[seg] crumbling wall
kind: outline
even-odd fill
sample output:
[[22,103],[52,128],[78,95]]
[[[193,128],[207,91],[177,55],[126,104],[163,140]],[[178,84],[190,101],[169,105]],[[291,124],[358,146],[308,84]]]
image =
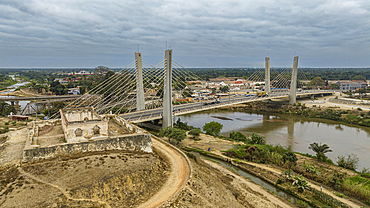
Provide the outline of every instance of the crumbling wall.
[[124,135],[111,138],[107,139],[87,141],[88,142],[73,143],[61,144],[45,147],[24,149],[23,154],[23,162],[31,162],[36,161],[42,159],[48,159],[55,158],[61,156],[68,156],[77,155],[81,153],[87,152],[102,151],[110,150],[133,151],[143,151],[148,153],[152,152],[152,140],[150,134],[139,133],[141,134],[136,134]]
[[[64,132],[65,130],[65,136],[66,140],[68,143],[75,142],[86,141],[90,139],[93,139],[101,137],[107,137],[108,135],[108,122],[106,121],[89,121],[85,122],[81,122],[83,123],[77,122],[73,122],[66,126]],[[98,126],[100,130],[100,134],[94,134],[93,130],[95,126]],[[78,129],[82,129],[82,135],[80,136],[76,135],[75,131]]]

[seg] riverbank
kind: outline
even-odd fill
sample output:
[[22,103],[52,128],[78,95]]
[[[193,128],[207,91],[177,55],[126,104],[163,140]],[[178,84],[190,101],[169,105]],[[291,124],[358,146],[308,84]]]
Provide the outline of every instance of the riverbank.
[[218,110],[235,110],[244,111],[252,113],[272,113],[288,115],[293,116],[297,116],[309,118],[314,118],[325,119],[352,125],[354,125],[370,127],[370,112],[365,111],[361,108],[349,109],[337,107],[333,103],[323,106],[315,104],[306,105],[307,101],[303,103],[297,103],[294,105],[290,105],[279,102],[266,103],[262,102],[257,102],[245,104],[240,104],[228,107],[221,108]]
[[[288,169],[285,165],[263,164],[255,163],[235,158],[224,156],[225,148],[217,149],[217,147],[228,147],[233,146],[237,149],[242,143],[239,142],[229,141],[201,134],[199,142],[189,138],[186,139],[180,143],[184,150],[189,151],[196,151],[202,154],[230,162],[234,165],[263,179],[273,184],[282,179],[281,174],[284,171]],[[346,196],[335,191],[328,185],[326,185],[322,180],[320,183],[316,181],[308,179],[306,174],[304,180],[308,181],[308,186],[309,184],[312,190],[300,193],[297,188],[292,186],[292,181],[288,180],[276,186],[296,196],[310,204],[314,207],[320,205],[325,205],[325,198],[333,198],[331,203],[326,205],[331,205],[338,204],[335,206],[346,207],[343,203],[353,207],[360,207],[365,205],[357,200]],[[331,178],[334,172],[344,173],[349,176],[354,177],[356,173],[330,164],[319,162],[314,159],[296,154],[298,158],[297,165],[293,169],[297,172],[294,174],[303,173],[300,165],[305,164],[312,164],[317,167],[318,167],[325,177]],[[320,189],[321,184],[324,188],[323,195]],[[207,146],[212,146],[211,151],[207,151]]]

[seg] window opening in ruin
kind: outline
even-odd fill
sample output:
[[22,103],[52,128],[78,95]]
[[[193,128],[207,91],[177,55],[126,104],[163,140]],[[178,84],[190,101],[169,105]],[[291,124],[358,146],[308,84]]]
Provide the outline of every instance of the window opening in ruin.
[[85,121],[89,120],[88,117],[85,117],[84,119]]
[[94,135],[99,135],[100,133],[100,127],[96,125],[96,127],[95,125],[93,129]]
[[78,137],[82,136],[83,132],[84,131],[80,128],[78,128],[75,130],[75,134],[77,138]]

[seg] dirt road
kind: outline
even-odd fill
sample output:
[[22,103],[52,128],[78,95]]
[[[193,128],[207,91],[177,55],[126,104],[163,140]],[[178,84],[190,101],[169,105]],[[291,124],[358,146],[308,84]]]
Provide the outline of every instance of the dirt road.
[[156,207],[160,205],[178,193],[184,186],[190,175],[190,168],[188,163],[185,157],[180,153],[174,149],[168,146],[152,137],[153,146],[165,156],[167,157],[170,165],[171,169],[169,176],[165,184],[161,188],[154,196],[144,203],[139,206],[139,208],[147,208]]

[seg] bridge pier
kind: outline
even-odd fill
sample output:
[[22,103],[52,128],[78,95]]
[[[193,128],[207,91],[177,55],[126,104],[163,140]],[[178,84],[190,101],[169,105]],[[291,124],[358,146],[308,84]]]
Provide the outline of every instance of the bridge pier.
[[294,58],[292,74],[291,84],[290,91],[289,100],[289,104],[292,105],[295,103],[296,103],[296,99],[297,83],[297,77],[298,69],[297,71],[298,63],[298,56],[295,56]]
[[136,97],[137,95],[136,109],[137,111],[144,110],[145,110],[145,106],[144,89],[143,85],[142,66],[142,60],[141,53],[139,52],[135,52],[135,56],[137,73],[136,82],[137,80],[136,87]]
[[165,127],[173,126],[173,122],[172,101],[172,50],[166,50],[165,53],[165,65],[164,67],[166,71],[165,72],[165,82],[164,87],[163,106],[163,121],[162,128],[167,128]]
[[270,88],[271,90],[270,85],[270,59],[269,57],[265,57],[265,90],[267,95],[270,95],[271,91]]

